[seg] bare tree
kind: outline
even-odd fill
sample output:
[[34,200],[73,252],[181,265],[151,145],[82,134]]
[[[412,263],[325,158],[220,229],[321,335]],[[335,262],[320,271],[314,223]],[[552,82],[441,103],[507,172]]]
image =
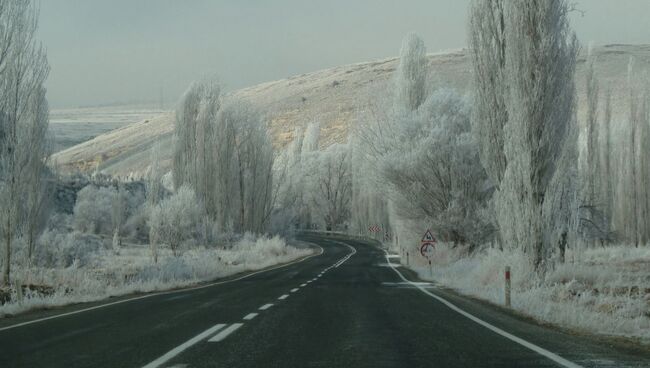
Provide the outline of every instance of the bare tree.
[[112,242],[113,248],[116,252],[120,249],[122,244],[121,231],[127,215],[127,200],[124,186],[121,182],[116,182],[115,196],[111,204],[111,219],[113,230],[113,240]]
[[45,221],[46,208],[48,203],[47,196],[49,191],[45,175],[45,164],[50,154],[50,145],[48,137],[49,109],[45,95],[45,89],[41,88],[39,92],[33,95],[30,110],[31,116],[25,125],[23,143],[19,148],[23,151],[21,155],[25,159],[24,188],[26,197],[24,202],[25,210],[24,217],[25,221],[24,228],[24,233],[27,243],[27,256],[30,263],[33,255],[37,237],[43,228]]
[[326,230],[333,230],[342,226],[349,217],[352,188],[349,145],[334,144],[323,151],[317,151],[310,153],[306,158],[308,187],[312,211],[324,222]]
[[21,133],[31,120],[40,115],[31,110],[38,105],[34,103],[37,94],[44,92],[42,86],[49,72],[49,68],[44,50],[35,40],[34,36],[37,28],[38,16],[38,9],[31,1],[17,0],[7,0],[0,4],[0,68],[0,122],[2,126],[0,165],[0,210],[1,229],[4,245],[4,265],[2,275],[3,284],[9,284],[11,262],[12,242],[21,224],[20,220],[25,196],[26,182],[31,175],[25,175],[29,158],[23,156],[20,148],[29,143],[22,140],[29,135]]
[[602,147],[601,152],[601,157],[600,161],[601,167],[600,171],[602,176],[601,197],[603,198],[604,206],[604,212],[607,218],[608,226],[612,227],[613,207],[613,183],[611,162],[613,149],[612,146],[612,132],[611,127],[612,121],[611,90],[608,89],[605,94],[603,118],[601,121],[602,125],[599,130],[601,137],[601,143]]

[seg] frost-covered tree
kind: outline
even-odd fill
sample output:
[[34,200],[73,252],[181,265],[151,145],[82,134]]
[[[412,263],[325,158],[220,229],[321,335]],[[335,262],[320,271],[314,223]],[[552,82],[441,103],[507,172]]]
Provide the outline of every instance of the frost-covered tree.
[[599,150],[598,118],[599,92],[598,82],[594,70],[595,56],[593,55],[590,46],[587,63],[586,80],[587,109],[586,116],[586,141],[587,145],[585,155],[584,163],[586,173],[584,177],[585,185],[585,191],[584,196],[587,203],[593,205],[599,201],[597,193],[599,188],[597,181],[601,179],[598,171],[600,167],[599,162],[600,155]]
[[224,231],[243,231],[263,232],[268,223],[272,211],[273,193],[273,148],[262,114],[249,103],[232,99],[222,103],[219,85],[212,81],[204,81],[192,85],[183,97],[177,115],[175,130],[175,144],[173,162],[173,173],[176,188],[186,184],[193,189],[209,217]]
[[302,149],[304,137],[301,127],[297,127],[294,131],[294,135],[290,144],[283,150],[279,154],[274,161],[273,171],[274,195],[275,196],[273,213],[270,226],[272,231],[277,233],[291,231],[296,228],[301,228],[303,224],[300,216],[304,203],[304,196],[303,192],[304,181],[302,167]]
[[601,197],[603,200],[604,213],[607,219],[608,226],[612,227],[613,193],[614,184],[612,176],[613,172],[611,163],[613,146],[612,143],[612,114],[611,91],[608,89],[605,94],[605,99],[603,111],[603,117],[599,131],[601,136],[601,158],[599,161],[601,165],[600,171],[602,180],[601,191]]
[[305,131],[304,137],[300,146],[301,148],[301,152],[306,153],[317,151],[319,149],[320,139],[320,123],[316,122],[311,122],[307,127]]
[[174,138],[173,171],[174,184],[175,188],[179,188],[184,184],[189,184],[195,191],[198,198],[202,201],[208,213],[212,214],[217,211],[213,202],[212,192],[215,180],[215,168],[211,161],[215,151],[213,130],[218,112],[221,106],[221,89],[218,83],[210,78],[193,83],[185,93],[177,110],[175,123]]
[[111,219],[113,231],[113,239],[112,243],[114,250],[118,251],[121,247],[122,241],[121,236],[122,226],[123,226],[127,216],[127,200],[124,186],[119,182],[115,184],[117,185],[111,206]]
[[150,154],[150,161],[151,163],[147,175],[147,186],[146,191],[147,201],[150,206],[152,206],[158,203],[162,197],[163,188],[162,181],[164,174],[161,163],[162,149],[162,145],[160,142],[153,145]]
[[506,82],[508,119],[504,127],[504,152],[507,164],[497,195],[497,209],[502,240],[508,248],[520,247],[530,255],[534,268],[540,271],[551,247],[544,235],[545,216],[554,216],[543,212],[545,201],[550,200],[548,188],[557,171],[558,164],[566,144],[576,144],[568,139],[568,132],[575,121],[575,92],[574,77],[578,43],[568,23],[568,3],[563,0],[551,0],[536,2],[506,1]]
[[33,94],[30,109],[30,116],[23,131],[24,135],[19,149],[23,151],[20,156],[25,157],[25,170],[23,175],[25,196],[24,203],[24,220],[23,235],[26,239],[27,247],[27,258],[31,262],[38,236],[43,229],[46,222],[47,209],[49,204],[48,197],[50,190],[48,183],[48,175],[45,166],[51,151],[51,146],[48,133],[49,117],[49,110],[47,101],[45,97],[45,89],[41,88],[38,92]]
[[581,152],[581,186],[580,223],[579,230],[584,240],[589,244],[598,239],[602,244],[610,235],[608,219],[602,194],[603,182],[610,179],[603,177],[601,171],[602,165],[600,164],[601,154],[601,146],[599,129],[600,125],[598,112],[599,108],[599,86],[595,71],[595,63],[596,59],[592,51],[592,46],[590,45],[586,62],[587,66],[585,83],[586,97],[586,112],[584,120],[585,146]]
[[506,19],[505,8],[506,0],[473,0],[470,9],[468,37],[473,70],[474,104],[472,123],[472,129],[479,145],[481,162],[493,184],[498,187],[503,177],[506,166],[506,158],[504,152],[504,126],[508,120],[508,112],[506,101],[509,86],[506,80]]
[[[32,159],[32,153],[22,148],[32,143],[25,141],[31,135],[26,133],[34,124],[34,119],[41,119],[43,115],[36,110],[43,107],[41,95],[44,91],[43,85],[49,71],[45,51],[35,39],[38,20],[38,10],[36,5],[26,0],[7,0],[0,3],[0,170],[0,230],[3,246],[3,260],[2,283],[7,285],[10,281],[12,243],[21,228],[26,194],[25,191],[31,187],[27,184],[34,176],[26,174],[31,168],[28,163],[36,164],[39,160],[41,168],[44,157]],[[38,154],[43,151],[39,149],[33,154]],[[46,120],[38,123],[48,124]]]
[[648,91],[648,84],[643,85],[643,78],[632,78],[637,74],[634,67],[634,59],[630,59],[630,63],[628,67],[628,116],[627,123],[623,127],[623,138],[619,146],[618,159],[619,160],[614,205],[614,226],[623,239],[635,246],[646,244],[650,238],[650,225],[648,221],[650,209],[650,200],[648,190],[650,179],[649,159],[650,151],[646,140],[650,139],[649,124],[650,124],[648,102],[650,95]]
[[540,270],[553,247],[551,239],[545,232],[550,224],[558,223],[552,208],[558,209],[556,196],[570,196],[570,183],[555,177],[566,173],[559,171],[563,157],[570,157],[575,140],[571,132],[575,123],[575,95],[574,76],[578,44],[568,22],[568,3],[564,0],[535,1],[527,2],[510,0],[476,1],[472,5],[469,23],[474,73],[476,109],[473,125],[475,133],[479,140],[481,161],[496,188],[494,202],[501,239],[504,246],[511,249],[520,248],[529,254],[534,267]]
[[427,95],[426,90],[427,68],[426,49],[421,38],[412,32],[406,36],[403,41],[400,53],[400,59],[396,72],[396,85],[395,98],[396,108],[408,111],[416,110],[424,101]]
[[[170,248],[175,256],[179,256],[179,248],[185,242],[197,236],[198,226],[203,215],[203,211],[198,202],[193,190],[189,186],[185,185],[178,189],[176,193],[170,197],[163,200],[154,207],[151,212],[149,221],[150,231],[150,242],[157,244],[167,244]],[[152,246],[154,261],[157,261],[156,246]]]
[[250,231],[256,233],[262,232],[267,225],[272,211],[273,197],[273,165],[274,157],[272,145],[265,122],[260,112],[250,104],[243,101],[234,100],[228,102],[219,112],[215,128],[216,136],[214,143],[216,147],[216,153],[213,159],[213,164],[217,163],[216,176],[220,179],[216,186],[219,198],[216,202],[223,210],[224,221],[233,224],[235,231],[240,232]]
[[482,216],[488,193],[487,179],[478,157],[478,152],[470,127],[470,105],[468,101],[452,91],[439,90],[430,95],[416,114],[407,117],[396,126],[397,140],[404,143],[395,147],[394,151],[384,157],[380,169],[383,178],[389,185],[393,206],[403,220],[417,221],[425,218],[429,226],[441,239],[458,244],[479,245],[491,232],[489,225]]
[[306,186],[312,214],[324,223],[326,230],[332,230],[341,228],[349,218],[352,189],[352,176],[350,164],[350,152],[348,144],[335,144],[322,151],[314,151],[305,156]]
[[[476,142],[471,133],[470,122],[471,103],[465,98],[452,91],[438,88],[432,92],[424,88],[421,94],[422,99],[418,105],[405,103],[400,91],[407,90],[410,84],[398,76],[394,81],[393,94],[389,86],[383,86],[372,92],[374,101],[369,104],[369,113],[361,117],[359,127],[354,131],[355,151],[353,163],[355,177],[353,181],[353,225],[360,229],[365,221],[396,233],[405,234],[430,228],[442,240],[470,246],[479,245],[492,235],[493,230],[487,219],[485,206],[491,192],[484,170],[480,164]],[[399,64],[409,64],[409,53],[403,53]],[[423,84],[426,79],[426,68],[417,73]],[[389,93],[381,93],[382,88]]]

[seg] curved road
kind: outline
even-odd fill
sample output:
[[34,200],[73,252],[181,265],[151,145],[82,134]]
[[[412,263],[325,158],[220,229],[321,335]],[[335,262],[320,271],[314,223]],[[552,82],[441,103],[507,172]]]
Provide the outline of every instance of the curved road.
[[61,316],[90,307],[85,305],[38,312],[0,321],[0,367],[382,367],[650,367],[650,351],[577,335],[542,326],[504,310],[426,284],[409,282],[415,277],[406,270],[388,262],[384,252],[367,242],[341,237],[303,235],[300,240],[322,246],[323,254],[293,264],[202,288],[164,293]]

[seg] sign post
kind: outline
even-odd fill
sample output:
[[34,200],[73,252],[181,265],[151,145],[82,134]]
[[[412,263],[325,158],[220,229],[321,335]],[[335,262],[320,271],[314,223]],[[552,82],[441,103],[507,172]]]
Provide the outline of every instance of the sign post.
[[428,262],[430,273],[430,277],[433,278],[432,261],[433,254],[435,247],[436,240],[430,230],[427,230],[421,240],[420,254],[428,260]]
[[511,277],[510,266],[506,266],[505,271],[505,303],[506,307],[510,307],[511,305]]

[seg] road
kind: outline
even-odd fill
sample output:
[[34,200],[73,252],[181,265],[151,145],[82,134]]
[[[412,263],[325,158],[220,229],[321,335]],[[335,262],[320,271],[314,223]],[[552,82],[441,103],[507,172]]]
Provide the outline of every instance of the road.
[[425,284],[408,282],[414,277],[407,270],[388,263],[384,252],[367,242],[340,237],[305,235],[300,240],[323,247],[323,254],[289,265],[197,289],[158,294],[134,300],[122,299],[116,304],[99,304],[76,306],[32,313],[11,319],[0,320],[0,367],[356,367],[650,367],[650,353],[646,350],[570,333],[543,326],[504,310]]

